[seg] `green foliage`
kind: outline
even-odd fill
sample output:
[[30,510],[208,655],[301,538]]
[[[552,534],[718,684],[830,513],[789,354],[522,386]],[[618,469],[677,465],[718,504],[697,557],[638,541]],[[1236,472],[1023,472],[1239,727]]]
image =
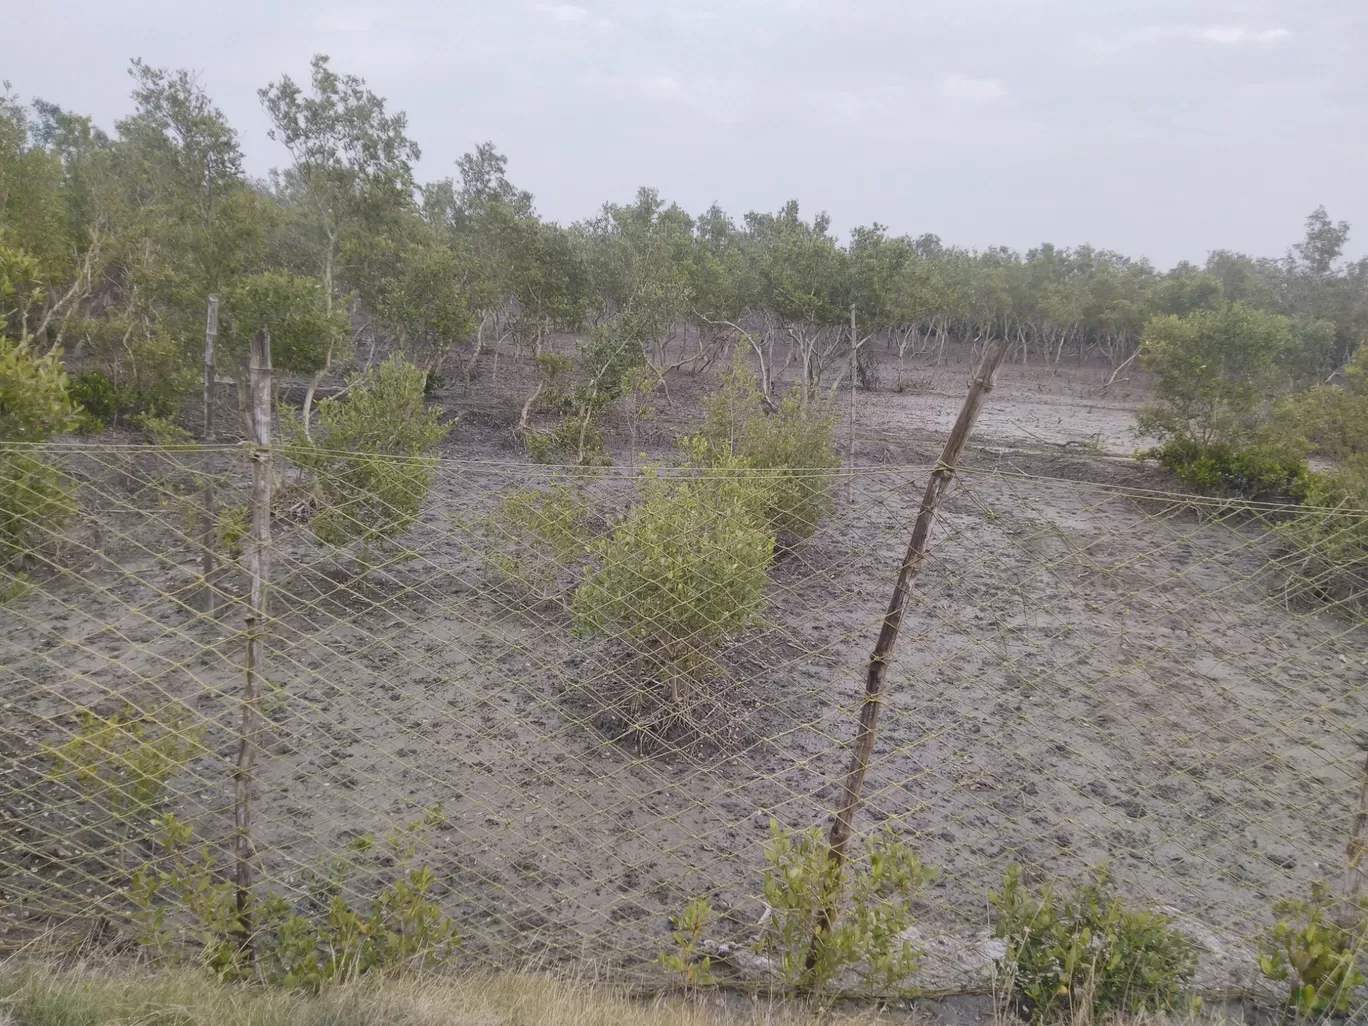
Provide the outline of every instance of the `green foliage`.
[[1323,883],[1313,883],[1309,901],[1286,899],[1277,902],[1272,909],[1277,921],[1266,936],[1260,940],[1260,970],[1270,980],[1289,983],[1288,1005],[1301,1016],[1318,1018],[1324,1015],[1348,1012],[1354,997],[1353,991],[1367,981],[1357,966],[1365,948],[1364,937],[1335,920],[1330,914],[1337,903],[1333,895]]
[[1289,444],[1301,447],[1306,451],[1346,467],[1357,466],[1368,471],[1368,344],[1359,348],[1344,368],[1344,385],[1323,385],[1280,397],[1273,407],[1273,427]]
[[73,426],[75,418],[68,392],[69,383],[58,350],[38,357],[29,342],[15,342],[0,336],[0,441],[39,442],[68,430]]
[[[818,827],[795,835],[772,820],[765,855],[767,863],[762,889],[771,915],[759,947],[769,953],[787,986],[815,997],[833,997],[833,989],[847,972],[858,975],[863,990],[872,997],[887,998],[912,993],[906,982],[918,970],[924,952],[905,936],[914,924],[912,904],[921,889],[939,877],[938,868],[924,866],[918,856],[889,828],[866,838],[862,859],[837,871],[829,858],[827,843]],[[828,933],[818,932],[829,911],[837,913]],[[841,907],[847,895],[849,907]]]
[[1179,480],[1203,493],[1261,498],[1296,494],[1308,471],[1305,460],[1285,447],[1271,444],[1256,445],[1242,448],[1223,442],[1200,443],[1189,438],[1174,438],[1161,447],[1140,454],[1142,458],[1156,459]]
[[1274,525],[1273,531],[1282,548],[1277,562],[1286,582],[1287,597],[1359,608],[1368,602],[1368,471],[1348,469],[1332,473],[1309,473],[1300,480],[1298,489],[1301,505],[1293,517]]
[[311,373],[322,369],[335,339],[348,333],[347,319],[341,311],[330,311],[324,288],[318,280],[278,271],[268,271],[245,277],[235,282],[223,297],[220,332],[226,352],[240,362],[246,360],[250,351],[250,339],[257,330],[264,328],[270,333],[272,362],[275,369],[300,373]]
[[[646,654],[668,668],[688,674],[701,669],[723,639],[748,627],[760,612],[775,541],[760,512],[765,498],[753,475],[735,461],[722,460],[707,468],[692,465],[673,475],[650,474],[643,485],[642,496],[607,537],[592,548],[592,564],[575,593],[571,608],[579,630],[606,631],[643,648]],[[678,699],[678,679],[671,673],[671,696]],[[696,448],[697,455],[707,455],[702,442]]]
[[706,897],[694,897],[682,912],[671,918],[673,949],[661,952],[657,958],[657,965],[675,976],[686,991],[697,987],[715,985],[716,978],[711,969],[711,956],[703,952],[701,947],[705,932],[713,919],[713,908]]
[[590,551],[591,521],[596,511],[581,491],[565,485],[554,484],[543,488],[519,490],[502,498],[496,513],[484,521],[484,533],[493,545],[487,556],[487,566],[494,579],[510,586],[536,604],[560,595],[559,582],[567,570],[578,567]]
[[13,573],[0,569],[0,607],[18,600],[28,593],[31,586],[26,575],[22,573]]
[[39,259],[22,248],[6,245],[2,225],[0,225],[0,337],[25,339],[31,327],[34,313],[41,308],[46,296],[41,282],[42,272]]
[[831,471],[841,464],[832,439],[835,419],[815,401],[804,403],[796,392],[783,397],[772,415],[765,414],[763,397],[743,355],[739,355],[723,376],[721,388],[703,400],[706,414],[701,434],[714,458],[734,457],[741,465],[756,470],[768,493],[765,517],[778,538],[802,539],[812,535],[821,519],[833,510]]
[[1293,347],[1291,325],[1287,319],[1234,302],[1217,309],[1203,309],[1182,317],[1170,315],[1152,319],[1141,338],[1141,362],[1156,377],[1155,392],[1162,404],[1147,409],[1140,419],[1141,429],[1164,440],[1175,438],[1205,445],[1217,441],[1232,441],[1251,421],[1276,380],[1277,361]]
[[29,555],[40,539],[47,536],[77,512],[70,488],[57,470],[38,455],[21,450],[9,449],[0,441],[0,567],[10,563],[15,557]]
[[[367,903],[358,908],[350,879],[356,867],[350,859],[336,859],[322,872],[307,869],[303,874],[307,896],[296,906],[280,896],[253,893],[245,910],[252,934],[244,937],[234,882],[220,879],[211,847],[195,841],[192,830],[171,815],[160,820],[159,855],[135,872],[129,891],[134,907],[130,917],[138,943],[163,964],[194,958],[226,980],[255,980],[292,989],[316,990],[329,982],[347,982],[367,973],[428,966],[448,959],[460,943],[459,934],[432,897],[436,876],[429,867],[413,864],[417,852],[441,817],[437,810],[390,833],[385,842],[396,872]],[[353,843],[348,852],[352,859],[376,847],[368,835]]]
[[472,290],[471,269],[467,261],[449,246],[430,240],[424,243],[411,243],[400,250],[392,268],[382,281],[376,301],[376,312],[391,328],[402,350],[413,363],[426,367],[440,367],[448,353],[456,346],[467,342],[476,325],[469,303]]
[[1174,1010],[1193,1002],[1186,990],[1196,968],[1196,956],[1188,939],[1174,928],[1170,918],[1160,913],[1129,908],[1115,892],[1106,868],[1094,868],[1090,880],[1062,893],[1049,884],[1033,894],[1023,885],[1020,866],[1008,868],[1001,891],[989,896],[997,912],[996,935],[1006,941],[1005,964],[1019,999],[1037,1023],[1064,1019],[1084,1008],[1096,1020],[1109,1011]]
[[527,440],[531,457],[537,462],[565,461],[584,466],[605,465],[609,462],[598,420],[603,411],[622,396],[633,371],[643,366],[645,357],[639,340],[618,323],[610,328],[596,328],[581,345],[576,359],[569,364],[563,356],[544,354],[537,359],[542,379],[540,390],[545,402],[563,413],[562,423],[553,429],[529,433]]
[[168,780],[202,752],[203,728],[192,723],[189,712],[177,704],[152,710],[142,712],[127,704],[122,711],[105,718],[86,708],[79,712],[79,728],[69,740],[45,751],[54,764],[53,779],[72,784],[106,807],[116,818],[127,823],[143,819],[162,800]]
[[141,414],[130,418],[130,423],[140,429],[152,445],[165,448],[193,444],[194,440],[190,433],[168,419],[150,414]]
[[107,425],[141,414],[171,419],[178,413],[185,398],[197,385],[199,377],[186,359],[181,347],[170,335],[158,330],[110,320],[89,320],[78,323],[72,330],[79,335],[90,358],[91,369],[74,377],[70,395],[90,417]]
[[386,360],[376,372],[352,381],[347,399],[327,399],[319,404],[318,422],[309,440],[298,430],[284,454],[293,464],[311,471],[327,503],[310,522],[316,536],[326,544],[341,546],[356,538],[365,545],[403,533],[416,519],[437,470],[435,451],[448,430],[437,422],[441,411],[423,404],[425,373],[397,355]]
[[240,558],[243,551],[242,543],[250,531],[250,512],[246,503],[222,507],[218,512],[216,518],[216,550],[230,559]]
[[[0,568],[30,551],[38,538],[59,526],[75,512],[70,490],[57,470],[36,451],[4,445],[9,442],[38,443],[75,426],[76,417],[68,395],[68,381],[58,352],[35,356],[29,344],[0,337]],[[23,589],[16,587],[6,589],[11,600]]]

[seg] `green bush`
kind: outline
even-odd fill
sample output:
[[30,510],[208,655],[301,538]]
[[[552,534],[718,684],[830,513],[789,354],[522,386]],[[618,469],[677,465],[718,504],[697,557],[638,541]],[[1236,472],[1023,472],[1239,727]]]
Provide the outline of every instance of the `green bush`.
[[1157,912],[1130,909],[1115,892],[1106,868],[1094,869],[1090,880],[1063,893],[1048,885],[1033,894],[1024,886],[1020,867],[1009,867],[1002,889],[989,897],[997,912],[996,935],[1006,941],[1005,964],[1017,997],[1036,1023],[1066,1019],[1085,1010],[1096,1020],[1109,1011],[1172,1010],[1191,1003],[1187,988],[1196,968],[1196,956],[1188,939],[1174,928],[1170,918]]
[[310,523],[319,540],[338,547],[359,539],[364,551],[372,542],[391,538],[413,526],[438,468],[434,451],[449,430],[437,422],[441,411],[424,403],[425,372],[394,355],[373,374],[352,382],[347,399],[325,399],[318,406],[318,422],[309,439],[296,424],[284,455],[292,463],[312,472],[326,502]]
[[1259,445],[1243,448],[1220,442],[1203,444],[1187,439],[1173,439],[1161,447],[1140,453],[1142,457],[1155,459],[1183,483],[1203,493],[1258,498],[1295,495],[1308,470],[1304,459],[1286,448],[1273,445]]
[[192,724],[189,713],[182,706],[174,705],[144,712],[127,705],[119,712],[105,718],[88,709],[80,710],[78,731],[66,742],[46,749],[47,756],[54,764],[53,779],[75,785],[122,822],[144,819],[163,798],[167,781],[202,751],[203,729]]
[[833,442],[834,418],[817,403],[803,403],[797,391],[782,398],[772,415],[765,412],[763,394],[743,357],[734,362],[724,374],[721,389],[704,399],[706,418],[700,434],[708,443],[708,451],[716,459],[734,458],[758,473],[768,492],[765,515],[777,538],[802,539],[812,535],[821,519],[833,510],[831,472],[841,464]]
[[560,594],[560,578],[570,569],[579,565],[589,553],[591,521],[596,511],[581,492],[564,484],[554,484],[538,489],[522,489],[505,496],[500,502],[497,512],[483,521],[484,533],[491,545],[485,562],[491,575],[499,583],[509,585],[535,603],[551,600]]
[[1268,979],[1289,984],[1288,1005],[1300,1015],[1310,1017],[1348,1011],[1356,989],[1366,981],[1356,962],[1365,950],[1365,940],[1328,915],[1337,904],[1336,899],[1322,883],[1312,885],[1310,901],[1280,900],[1272,908],[1277,920],[1270,931],[1260,942],[1260,969]]
[[75,327],[71,333],[84,336],[92,367],[72,379],[71,397],[85,413],[84,431],[91,432],[141,414],[171,419],[179,412],[183,402],[199,381],[197,370],[188,364],[179,342],[155,330],[138,330],[116,321],[91,320]]
[[[703,669],[723,638],[739,632],[753,622],[762,606],[775,537],[759,512],[765,495],[752,474],[733,460],[724,460],[704,469],[691,464],[672,476],[648,475],[641,499],[592,551],[592,563],[573,598],[572,611],[579,630],[608,631],[635,645],[669,672],[671,701],[680,702],[680,681]],[[694,455],[706,455],[704,444],[697,444]]]
[[[862,856],[855,865],[845,864],[838,873],[829,859],[827,842],[817,827],[795,835],[771,820],[762,888],[770,913],[767,929],[756,948],[769,954],[786,985],[815,997],[827,997],[845,974],[855,973],[867,995],[884,999],[911,993],[906,981],[919,970],[924,952],[905,936],[914,924],[912,905],[921,889],[938,877],[939,869],[922,865],[919,857],[889,828],[866,839]],[[828,909],[839,910],[829,931],[821,935],[817,930]]]
[[600,466],[610,464],[599,419],[605,410],[622,397],[631,372],[644,364],[645,358],[640,341],[617,324],[595,329],[581,345],[574,361],[556,354],[544,353],[537,357],[539,380],[537,398],[561,414],[562,420],[555,428],[526,431],[526,439],[532,459],[540,463],[565,462],[583,466]]
[[1160,403],[1143,409],[1139,421],[1140,429],[1165,441],[1189,439],[1204,445],[1235,440],[1257,422],[1261,404],[1279,380],[1278,361],[1294,347],[1292,324],[1285,318],[1234,301],[1213,309],[1201,309],[1184,316],[1155,316],[1145,328],[1140,341],[1140,364],[1155,376],[1154,392]]
[[1347,471],[1336,474],[1309,474],[1299,483],[1301,506],[1291,519],[1274,525],[1273,531],[1282,548],[1276,562],[1284,577],[1287,597],[1354,606],[1368,604],[1368,482],[1362,475]]
[[197,960],[226,980],[253,980],[292,989],[316,990],[328,982],[346,982],[364,974],[425,966],[448,959],[460,943],[459,934],[431,896],[436,878],[429,867],[413,865],[417,850],[440,819],[439,809],[386,835],[387,859],[395,868],[393,879],[383,885],[366,906],[358,907],[350,881],[356,858],[376,847],[369,834],[351,843],[347,858],[334,859],[323,871],[304,870],[302,900],[293,903],[278,895],[253,892],[244,911],[252,935],[244,937],[234,881],[221,878],[210,846],[195,840],[192,830],[171,815],[160,821],[156,857],[135,872],[129,891],[133,904],[130,919],[136,941],[160,964]]
[[[75,512],[70,490],[59,473],[37,451],[26,447],[73,428],[76,418],[68,393],[68,381],[58,351],[37,357],[28,344],[0,337],[0,568],[30,551],[38,539],[58,526]],[[23,443],[18,446],[6,446],[11,442]]]

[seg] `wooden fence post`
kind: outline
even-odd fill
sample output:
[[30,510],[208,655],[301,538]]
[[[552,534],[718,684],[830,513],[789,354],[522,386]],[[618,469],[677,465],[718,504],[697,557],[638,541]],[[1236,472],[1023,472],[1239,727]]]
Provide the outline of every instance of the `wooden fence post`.
[[[217,538],[217,531],[214,484],[212,475],[206,468],[202,490],[202,510],[203,522],[201,531],[202,593],[200,608],[208,616],[214,616],[217,609],[217,599],[213,579],[216,567],[215,549]],[[202,442],[212,444],[215,440],[214,410],[216,398],[216,361],[215,352],[218,321],[218,295],[209,295],[204,349],[203,412],[203,427]],[[208,456],[206,452],[205,464],[207,468]]]
[[235,874],[237,910],[244,948],[251,957],[255,957],[249,909],[256,856],[252,838],[252,806],[253,776],[260,720],[257,676],[261,662],[261,635],[267,617],[268,549],[271,539],[271,418],[272,374],[269,333],[262,329],[252,337],[250,375],[253,398],[252,415],[253,436],[251,510],[251,532],[246,557],[251,584],[247,620],[245,680],[241,706],[241,723],[235,780]]
[[[828,858],[834,881],[839,881],[854,823],[861,801],[863,783],[873,750],[889,668],[912,588],[924,565],[927,545],[934,517],[954,477],[957,462],[969,438],[984,401],[994,386],[996,373],[1008,350],[1006,339],[994,340],[986,349],[955,424],[925,490],[914,528],[868,667],[864,699],[859,715],[851,759],[828,838]],[[807,968],[810,974],[820,956],[820,950],[839,912],[835,905],[840,896],[834,892],[824,906],[808,951]]]

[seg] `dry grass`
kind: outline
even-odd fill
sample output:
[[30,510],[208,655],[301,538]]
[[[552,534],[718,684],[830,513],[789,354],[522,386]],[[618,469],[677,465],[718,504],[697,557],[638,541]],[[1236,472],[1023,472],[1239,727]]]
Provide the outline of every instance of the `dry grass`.
[[[909,1012],[845,1011],[818,1013],[794,1004],[749,1002],[739,996],[686,1002],[677,998],[643,1000],[606,988],[547,976],[502,974],[421,980],[369,981],[361,985],[333,987],[316,996],[219,982],[198,971],[157,971],[89,965],[56,969],[45,965],[0,966],[0,1026],[881,1026],[927,1026],[935,1020]],[[1107,1022],[1106,1026],[1177,1026],[1172,1020],[1148,1017]],[[1007,1026],[1007,1020],[996,1016],[984,1026]],[[1103,1026],[1077,1019],[1068,1026]]]
[[197,971],[152,971],[84,967],[56,971],[43,966],[0,968],[0,1026],[629,1026],[836,1026],[871,1026],[915,1021],[866,1013],[820,1017],[799,1007],[735,1001],[709,1003],[662,999],[645,1001],[586,984],[534,975],[478,975],[469,977],[375,982],[331,988],[316,996],[218,982]]

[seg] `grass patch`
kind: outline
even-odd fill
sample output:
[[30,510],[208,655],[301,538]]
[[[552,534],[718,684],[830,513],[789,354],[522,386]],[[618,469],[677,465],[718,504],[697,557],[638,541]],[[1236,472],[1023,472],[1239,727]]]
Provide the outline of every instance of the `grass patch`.
[[5,1026],[348,1026],[699,1026],[860,1026],[907,1021],[864,1014],[822,1019],[798,1007],[760,1003],[747,1008],[743,997],[725,1007],[670,999],[638,1000],[621,992],[572,981],[532,975],[487,975],[380,981],[330,987],[313,996],[278,989],[218,982],[206,973],[189,970],[154,971],[80,967],[55,972],[45,965],[0,969],[0,1025]]
[[[750,1001],[736,993],[724,998],[714,993],[687,1002],[677,996],[637,998],[620,989],[543,975],[490,973],[405,979],[372,977],[358,984],[329,986],[314,995],[246,984],[220,982],[204,971],[181,969],[157,971],[125,965],[83,964],[63,967],[14,961],[0,967],[0,1026],[893,1026],[926,1026],[937,1021],[917,1011],[837,1010],[817,1011],[796,1003]],[[1069,1026],[1178,1026],[1199,1021],[1217,1026],[1222,1020],[1144,1015],[1075,1021]],[[1013,1026],[1012,1017],[998,1016],[994,1026]]]

